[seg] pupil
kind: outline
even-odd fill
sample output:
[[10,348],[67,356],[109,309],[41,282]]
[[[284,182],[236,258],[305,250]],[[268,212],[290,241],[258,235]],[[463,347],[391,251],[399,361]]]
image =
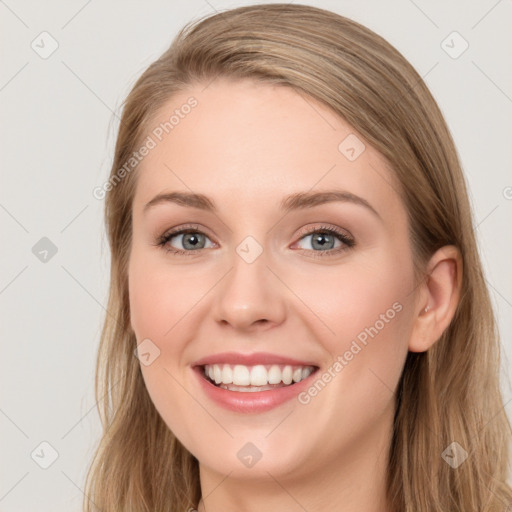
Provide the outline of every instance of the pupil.
[[326,244],[330,246],[326,248],[332,248],[332,242],[333,244],[332,235],[327,234],[323,233],[324,234],[321,233],[313,237],[313,246],[315,249],[315,243],[319,244],[319,248],[325,248]]
[[[184,234],[183,240],[183,244],[185,248],[194,249],[199,248],[197,247],[201,245],[199,238],[197,234],[192,234],[188,233],[190,234]],[[189,245],[189,247],[186,246]]]

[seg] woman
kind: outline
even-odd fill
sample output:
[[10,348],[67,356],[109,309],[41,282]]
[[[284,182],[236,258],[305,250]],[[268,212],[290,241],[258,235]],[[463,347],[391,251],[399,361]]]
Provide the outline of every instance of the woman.
[[104,434],[88,476],[84,509],[108,511],[333,510],[373,512],[503,510],[512,502],[512,491],[506,482],[510,431],[499,388],[499,339],[475,241],[465,182],[450,133],[432,96],[410,64],[382,38],[357,23],[322,9],[300,5],[270,4],[233,9],[184,27],[169,49],[143,73],[126,100],[106,200],[106,220],[112,256],[110,298],[98,358],[96,389],[98,400],[105,396],[102,413]]

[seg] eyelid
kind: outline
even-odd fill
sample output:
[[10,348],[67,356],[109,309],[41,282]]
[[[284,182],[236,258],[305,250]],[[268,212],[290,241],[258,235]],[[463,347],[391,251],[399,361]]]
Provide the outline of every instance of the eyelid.
[[161,235],[156,237],[160,240],[173,236],[181,234],[184,232],[190,232],[199,233],[204,235],[211,239],[212,237],[208,234],[208,230],[200,225],[193,223],[179,225],[176,227],[174,227],[167,230]]
[[339,236],[353,241],[353,237],[345,230],[334,225],[330,225],[325,223],[321,223],[313,226],[310,225],[301,229],[297,235],[298,239],[300,239],[308,235],[319,232],[327,232],[334,233]]
[[156,242],[152,244],[163,249],[167,252],[172,254],[187,255],[193,256],[206,248],[204,248],[189,250],[184,250],[173,248],[169,248],[169,243],[171,238],[188,233],[197,233],[205,236],[211,241],[213,245],[218,245],[215,241],[211,240],[212,237],[205,232],[207,230],[198,224],[191,223],[182,225],[166,230],[162,235],[156,237]]
[[299,242],[306,237],[318,233],[326,233],[335,237],[342,243],[339,247],[330,249],[323,251],[317,251],[309,249],[295,249],[300,253],[312,258],[333,258],[354,247],[357,244],[352,236],[337,226],[331,225],[325,225],[325,223],[321,225],[311,226],[302,229],[298,235],[298,240],[293,245]]
[[[316,251],[309,249],[296,249],[302,253],[306,253],[313,257],[334,256],[341,252],[349,249],[355,245],[355,241],[352,236],[348,234],[338,227],[333,225],[323,225],[310,226],[302,228],[297,236],[297,241],[292,244],[292,246],[307,236],[322,232],[337,237],[343,245],[339,247],[322,251]],[[196,255],[203,250],[212,248],[203,248],[188,250],[183,250],[174,248],[170,249],[168,246],[170,239],[183,234],[190,233],[198,233],[208,238],[214,246],[218,244],[206,233],[204,228],[197,224],[185,224],[175,228],[171,228],[158,238],[155,245],[160,246],[167,252],[182,255]]]

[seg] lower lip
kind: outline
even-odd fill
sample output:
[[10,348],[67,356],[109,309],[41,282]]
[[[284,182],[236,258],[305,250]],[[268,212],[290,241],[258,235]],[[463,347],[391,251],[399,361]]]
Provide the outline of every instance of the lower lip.
[[247,413],[261,413],[272,409],[292,399],[297,397],[299,393],[309,386],[310,379],[316,374],[316,371],[305,379],[295,384],[258,392],[240,392],[227,390],[213,384],[204,377],[204,369],[197,366],[194,370],[206,395],[213,401],[225,408],[236,412]]

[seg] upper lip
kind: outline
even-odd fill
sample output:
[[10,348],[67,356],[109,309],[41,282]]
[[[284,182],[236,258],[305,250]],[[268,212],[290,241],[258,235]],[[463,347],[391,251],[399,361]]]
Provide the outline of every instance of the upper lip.
[[225,363],[234,365],[238,364],[247,366],[276,364],[277,365],[306,366],[312,366],[316,367],[317,365],[309,361],[303,361],[276,354],[261,352],[249,354],[230,352],[221,353],[215,354],[202,358],[193,363],[192,366],[200,366]]

